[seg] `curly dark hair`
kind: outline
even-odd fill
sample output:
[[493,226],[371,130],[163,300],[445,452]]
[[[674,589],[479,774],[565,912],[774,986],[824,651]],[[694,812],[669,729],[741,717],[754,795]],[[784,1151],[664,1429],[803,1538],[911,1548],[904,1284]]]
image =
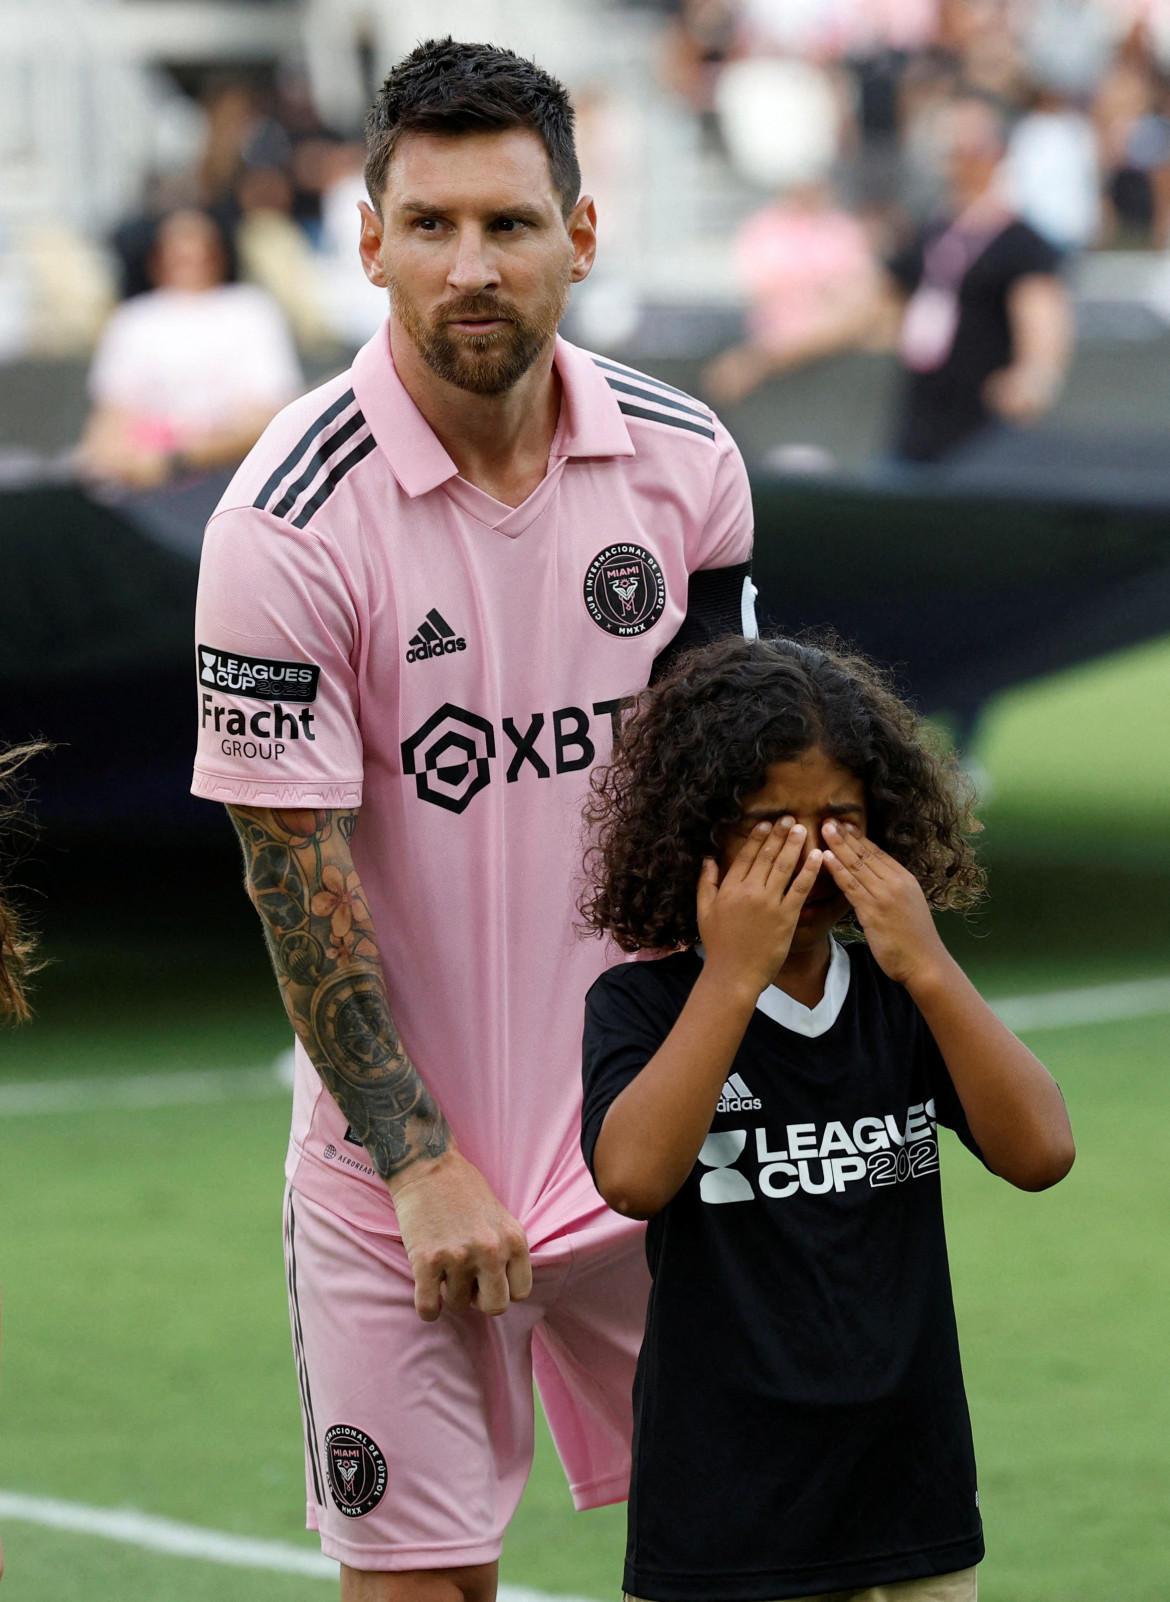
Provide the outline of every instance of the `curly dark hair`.
[[422,42],[396,65],[385,80],[366,118],[367,157],[364,178],[373,205],[380,215],[388,165],[397,143],[408,131],[453,135],[527,128],[538,134],[547,150],[553,184],[566,218],[579,198],[581,177],[574,136],[574,111],[565,87],[547,71],[509,50],[488,44],[458,42],[450,37]]
[[[26,1022],[31,1015],[27,992],[29,979],[42,965],[36,958],[36,938],[10,896],[7,883],[0,878],[0,1022]],[[16,848],[20,835],[27,837],[33,832],[25,807],[25,789],[21,781],[21,771],[29,760],[51,748],[45,741],[31,741],[25,744],[0,749],[0,828],[9,860],[18,854]]]
[[686,653],[665,678],[638,698],[608,766],[595,771],[584,813],[592,840],[586,854],[587,886],[578,905],[585,930],[611,936],[623,951],[674,949],[697,940],[696,886],[703,859],[719,851],[719,831],[739,820],[743,801],[765,783],[767,767],[817,748],[859,778],[865,787],[869,837],[915,875],[934,909],[966,909],[982,895],[985,877],[967,838],[978,831],[969,786],[941,741],[893,691],[887,674],[861,655],[787,639],[728,638]]

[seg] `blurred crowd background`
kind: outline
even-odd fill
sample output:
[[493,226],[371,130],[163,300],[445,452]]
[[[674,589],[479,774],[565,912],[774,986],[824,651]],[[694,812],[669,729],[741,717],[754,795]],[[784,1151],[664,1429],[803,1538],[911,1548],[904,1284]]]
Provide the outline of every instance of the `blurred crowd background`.
[[[732,414],[763,388],[773,410],[745,413],[744,448],[784,472],[945,460],[990,423],[1034,423],[1079,380],[1076,353],[1088,343],[1158,344],[1170,320],[1170,0],[541,0],[60,0],[0,0],[0,476],[64,470],[142,488],[238,459],[280,404],[346,360],[384,316],[383,297],[363,279],[356,252],[364,111],[390,62],[424,35],[496,38],[535,56],[565,79],[577,102],[584,184],[598,199],[602,246],[597,272],[577,290],[567,332],[585,344],[644,364],[689,361],[692,384]],[[848,428],[784,417],[784,377],[846,353],[882,354],[906,373],[900,392],[872,380],[874,416],[858,419],[850,395],[827,396],[821,409],[852,418]],[[1142,368],[1136,388],[1160,384],[1161,359]]]

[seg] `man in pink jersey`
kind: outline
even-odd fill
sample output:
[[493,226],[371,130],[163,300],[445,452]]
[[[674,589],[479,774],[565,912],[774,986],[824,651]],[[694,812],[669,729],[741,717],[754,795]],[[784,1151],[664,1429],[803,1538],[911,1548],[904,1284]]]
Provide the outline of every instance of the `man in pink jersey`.
[[578,1507],[623,1499],[628,1481],[630,1389],[648,1285],[640,1229],[601,1204],[579,1155],[580,1047],[584,991],[613,954],[573,934],[582,804],[592,766],[607,757],[623,703],[679,645],[751,625],[750,505],[744,468],[727,434],[701,402],[556,337],[571,283],[587,276],[595,250],[593,202],[580,194],[570,105],[559,83],[506,50],[447,41],[421,45],[390,74],[371,113],[361,252],[369,278],[390,291],[390,318],[345,373],[283,411],[241,468],[207,529],[198,610],[199,747],[194,792],[229,805],[298,1046],[285,1229],[293,1335],[305,1425],[309,1524],[340,1563],[345,1602],[491,1602],[501,1539],[531,1466],[533,1372]]

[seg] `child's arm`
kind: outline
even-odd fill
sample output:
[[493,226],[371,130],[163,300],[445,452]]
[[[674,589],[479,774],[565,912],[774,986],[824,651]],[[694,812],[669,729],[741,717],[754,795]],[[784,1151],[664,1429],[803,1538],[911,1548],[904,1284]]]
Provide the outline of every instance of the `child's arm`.
[[825,824],[825,865],[856,911],[872,953],[886,974],[906,987],[921,1012],[942,1055],[974,1138],[991,1170],[1024,1190],[1042,1190],[1060,1181],[1072,1166],[1076,1151],[1063,1097],[1048,1071],[996,1016],[943,946],[921,888],[911,874],[878,847],[832,821]]
[[788,819],[757,825],[720,884],[714,860],[705,861],[698,888],[698,925],[706,954],[703,969],[672,1031],[635,1079],[617,1096],[607,1112],[594,1149],[593,1168],[598,1189],[611,1208],[630,1217],[649,1218],[664,1207],[683,1184],[710,1129],[720,1091],[758,999],[786,959],[801,908],[821,866],[821,852],[813,850],[789,886],[804,840],[804,828]]

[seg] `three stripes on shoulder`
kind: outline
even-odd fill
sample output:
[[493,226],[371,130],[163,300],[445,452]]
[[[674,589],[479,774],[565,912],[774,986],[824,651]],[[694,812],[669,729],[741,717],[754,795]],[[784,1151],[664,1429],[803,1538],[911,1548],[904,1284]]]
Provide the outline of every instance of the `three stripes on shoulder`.
[[[252,504],[303,529],[329,498],[347,473],[375,449],[376,442],[352,391],[348,389],[315,420],[269,478]],[[679,389],[599,357],[592,358],[616,396],[623,415],[692,432],[714,441],[713,414]]]
[[713,414],[693,397],[663,382],[595,355],[592,359],[617,397],[620,411],[626,416],[659,423],[698,434],[713,441],[715,437]]
[[273,473],[253,503],[255,507],[291,522],[296,528],[304,528],[350,470],[375,449],[376,442],[350,388],[334,402],[315,421]]

